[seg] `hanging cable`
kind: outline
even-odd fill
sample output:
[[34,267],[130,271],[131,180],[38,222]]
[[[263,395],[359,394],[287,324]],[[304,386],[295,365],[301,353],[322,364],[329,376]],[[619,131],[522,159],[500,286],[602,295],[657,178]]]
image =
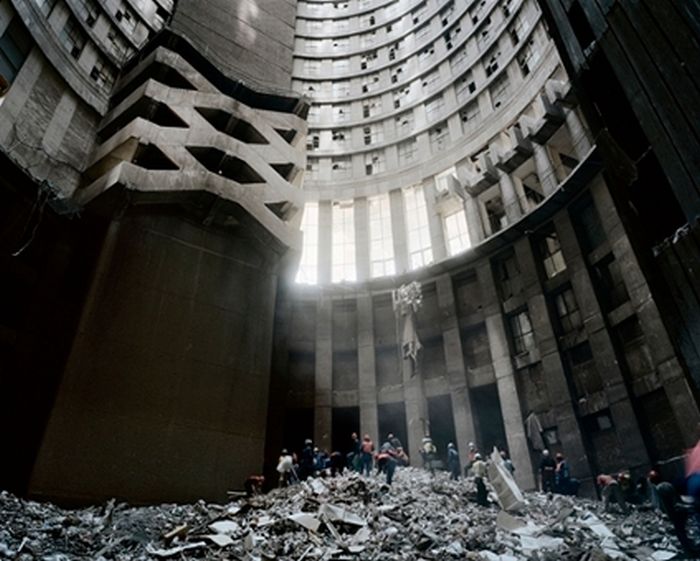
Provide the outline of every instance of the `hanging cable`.
[[14,258],[20,256],[31,244],[34,240],[44,215],[44,211],[50,195],[49,192],[37,188],[37,196],[33,204],[31,209],[21,237],[21,239],[26,237],[31,223],[35,221],[28,238],[21,247],[11,254]]

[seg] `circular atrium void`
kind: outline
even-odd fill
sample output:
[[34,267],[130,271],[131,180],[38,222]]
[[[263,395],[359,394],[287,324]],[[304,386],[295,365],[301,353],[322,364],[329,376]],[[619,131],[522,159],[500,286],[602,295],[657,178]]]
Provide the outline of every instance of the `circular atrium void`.
[[547,200],[587,156],[592,146],[554,45],[548,35],[536,0],[467,2],[434,0],[378,2],[298,2],[293,87],[311,99],[304,188],[307,198],[302,223],[304,246],[296,282],[307,284],[353,283],[406,274],[449,260],[455,263],[470,259],[479,246],[523,219]]

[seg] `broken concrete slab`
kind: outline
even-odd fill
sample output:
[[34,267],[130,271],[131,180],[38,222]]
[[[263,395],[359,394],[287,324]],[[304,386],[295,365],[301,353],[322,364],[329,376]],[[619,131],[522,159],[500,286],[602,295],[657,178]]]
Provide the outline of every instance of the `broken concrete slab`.
[[314,516],[309,514],[299,512],[301,513],[295,513],[288,516],[288,519],[293,521],[307,529],[316,533],[321,525],[321,521]]
[[209,524],[209,529],[213,532],[219,534],[234,534],[240,531],[240,526],[236,522],[225,520],[221,520]]
[[366,525],[366,521],[359,516],[343,508],[327,503],[322,503],[319,509],[319,514],[323,514],[331,521],[360,526]]

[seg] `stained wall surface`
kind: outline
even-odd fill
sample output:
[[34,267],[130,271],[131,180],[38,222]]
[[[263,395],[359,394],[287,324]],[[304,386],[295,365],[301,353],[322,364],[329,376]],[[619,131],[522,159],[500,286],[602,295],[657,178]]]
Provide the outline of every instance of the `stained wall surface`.
[[29,493],[50,498],[94,501],[114,496],[139,502],[206,500],[224,500],[228,489],[241,487],[246,476],[261,469],[266,422],[270,351],[277,279],[267,251],[241,236],[222,235],[174,216],[130,214],[111,225],[68,366],[32,477]]
[[253,86],[288,91],[291,87],[292,58],[296,9],[296,0],[243,0],[235,2],[224,0],[214,0],[207,3],[204,10],[201,2],[196,0],[181,0],[170,25],[174,31],[184,34],[197,48],[224,72]]

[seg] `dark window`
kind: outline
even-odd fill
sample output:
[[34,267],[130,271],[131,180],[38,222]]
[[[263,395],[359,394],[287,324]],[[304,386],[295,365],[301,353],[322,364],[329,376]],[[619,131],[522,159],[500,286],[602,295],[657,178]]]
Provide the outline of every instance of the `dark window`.
[[563,256],[556,232],[552,229],[539,241],[539,251],[547,278],[552,278],[566,269],[566,263]]
[[66,23],[62,31],[60,36],[63,43],[68,49],[73,58],[78,59],[85,45],[87,39],[85,33],[77,19],[71,16]]
[[623,275],[618,263],[612,254],[610,254],[594,267],[593,270],[596,287],[603,307],[605,312],[610,312],[629,300],[629,295],[626,288]]
[[519,277],[520,273],[516,257],[513,254],[509,256],[496,261],[496,274],[501,292],[502,298],[506,300],[515,294],[515,279]]
[[610,430],[614,428],[614,426],[610,412],[606,410],[584,417],[583,422],[586,432],[593,433]]
[[594,360],[592,351],[588,342],[583,342],[570,349],[566,354],[568,365],[573,381],[575,392],[577,398],[597,393],[603,389],[603,382]]
[[579,42],[581,49],[584,50],[596,39],[588,19],[581,6],[579,1],[574,1],[571,6],[568,13],[570,23],[575,35]]
[[4,34],[0,38],[0,74],[9,82],[13,81],[27,57],[32,46],[32,41],[30,36],[17,16],[10,23]]
[[47,17],[50,15],[57,1],[58,0],[38,0],[37,3],[40,11]]
[[509,321],[515,354],[523,354],[535,348],[535,343],[533,331],[529,315],[525,310],[509,317]]
[[96,0],[79,0],[76,7],[78,13],[82,19],[88,26],[92,27],[96,22],[100,12],[99,6],[97,5]]
[[580,311],[578,308],[576,300],[572,289],[569,287],[555,295],[555,305],[560,327],[562,333],[568,333],[580,329],[583,324]]
[[485,202],[485,206],[489,223],[491,230],[494,234],[499,231],[505,226],[506,214],[502,199],[499,195]]
[[577,226],[578,233],[581,238],[581,244],[586,252],[589,253],[597,248],[606,240],[606,236],[596,208],[590,197],[586,197],[583,204],[571,209],[571,215],[573,220]]

